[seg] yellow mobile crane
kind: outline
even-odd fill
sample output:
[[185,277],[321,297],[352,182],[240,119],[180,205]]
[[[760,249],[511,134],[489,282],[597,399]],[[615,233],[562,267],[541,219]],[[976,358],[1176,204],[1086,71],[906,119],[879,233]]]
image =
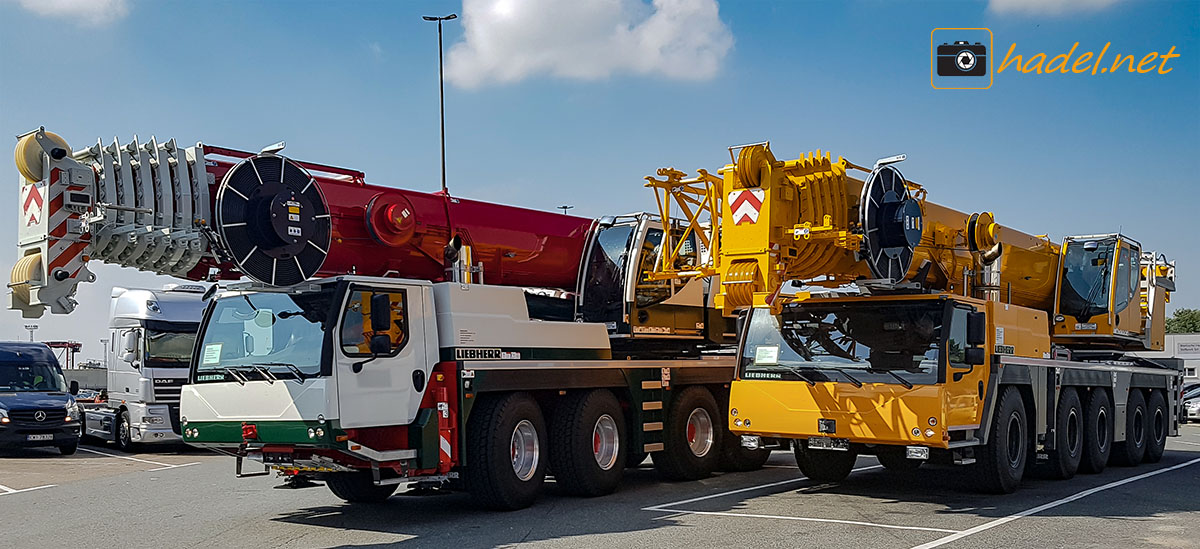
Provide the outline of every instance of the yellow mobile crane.
[[[1178,434],[1181,372],[1124,355],[1125,351],[1162,349],[1166,303],[1174,286],[1174,264],[1122,234],[1067,237],[1061,244],[1000,226],[989,212],[967,214],[927,201],[925,188],[904,178],[896,166],[903,155],[880,160],[870,169],[819,152],[788,161],[777,160],[766,142],[730,148],[731,163],[714,174],[701,170],[695,177],[667,168],[646,179],[656,192],[663,218],[680,215],[688,220],[683,231],[667,243],[649,280],[719,276],[716,304],[728,314],[742,309],[738,373],[732,385],[727,421],[747,448],[793,446],[800,471],[815,480],[838,481],[849,474],[858,454],[874,454],[887,469],[912,470],[927,460],[973,466],[983,488],[1011,493],[1034,461],[1058,478],[1102,470],[1110,460],[1128,465],[1161,458],[1167,436]],[[705,262],[691,265],[674,254],[694,234],[711,252]]]

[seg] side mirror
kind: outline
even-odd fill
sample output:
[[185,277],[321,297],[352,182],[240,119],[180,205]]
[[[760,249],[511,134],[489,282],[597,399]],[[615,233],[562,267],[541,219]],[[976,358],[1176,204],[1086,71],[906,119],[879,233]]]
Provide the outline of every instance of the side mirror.
[[79,391],[79,384],[77,380],[71,380],[69,386],[69,393],[72,395],[78,395]]
[[389,336],[385,334],[379,334],[371,337],[368,343],[370,352],[374,355],[386,355],[391,353],[391,341]]
[[986,345],[986,314],[979,312],[973,312],[967,314],[967,345],[972,346]]
[[132,329],[124,333],[122,341],[122,348],[125,353],[136,353],[139,347],[139,331],[135,329]]
[[981,347],[972,347],[965,350],[965,362],[970,365],[983,365],[986,361],[986,351]]
[[[371,299],[371,305],[370,322],[371,330],[377,332],[386,331],[390,331],[391,327],[391,300],[390,295],[383,293],[375,293]],[[387,344],[390,346],[390,339]],[[380,354],[386,354],[386,351]],[[372,345],[374,341],[372,338]]]

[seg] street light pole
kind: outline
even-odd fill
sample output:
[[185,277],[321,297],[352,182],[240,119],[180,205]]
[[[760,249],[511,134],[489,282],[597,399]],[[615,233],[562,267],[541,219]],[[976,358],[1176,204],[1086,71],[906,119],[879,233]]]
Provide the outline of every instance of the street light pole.
[[448,195],[446,179],[445,129],[444,86],[443,52],[442,31],[442,22],[457,19],[457,14],[452,13],[445,16],[422,16],[425,21],[433,22],[436,21],[438,25],[439,63],[439,87],[441,130],[441,179],[443,195]]

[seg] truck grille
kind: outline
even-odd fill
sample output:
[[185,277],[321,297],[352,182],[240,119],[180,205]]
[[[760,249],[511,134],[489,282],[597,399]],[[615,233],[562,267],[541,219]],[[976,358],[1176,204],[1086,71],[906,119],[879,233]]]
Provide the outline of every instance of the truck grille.
[[154,386],[154,398],[155,402],[179,402],[181,397],[182,386]]
[[[8,413],[13,422],[21,425],[35,427],[56,427],[60,425],[64,422],[67,411],[61,407],[56,409],[30,410],[10,410]],[[44,417],[39,421],[37,418],[44,412]]]

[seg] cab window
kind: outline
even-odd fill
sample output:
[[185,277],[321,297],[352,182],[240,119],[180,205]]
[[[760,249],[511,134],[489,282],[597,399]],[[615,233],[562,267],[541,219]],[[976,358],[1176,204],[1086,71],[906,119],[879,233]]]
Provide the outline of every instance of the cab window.
[[966,362],[967,336],[967,318],[970,311],[957,307],[953,307],[952,314],[946,348],[947,363],[952,367],[961,368],[971,368]]
[[[352,290],[343,312],[340,328],[340,343],[344,354],[353,357],[371,356],[369,341],[375,335],[387,335],[391,343],[389,356],[393,356],[401,351],[408,342],[407,298],[405,290],[393,290],[385,292],[370,290]],[[385,293],[389,296],[390,306],[390,322],[387,331],[373,332],[370,319],[371,315],[372,298],[378,293]]]

